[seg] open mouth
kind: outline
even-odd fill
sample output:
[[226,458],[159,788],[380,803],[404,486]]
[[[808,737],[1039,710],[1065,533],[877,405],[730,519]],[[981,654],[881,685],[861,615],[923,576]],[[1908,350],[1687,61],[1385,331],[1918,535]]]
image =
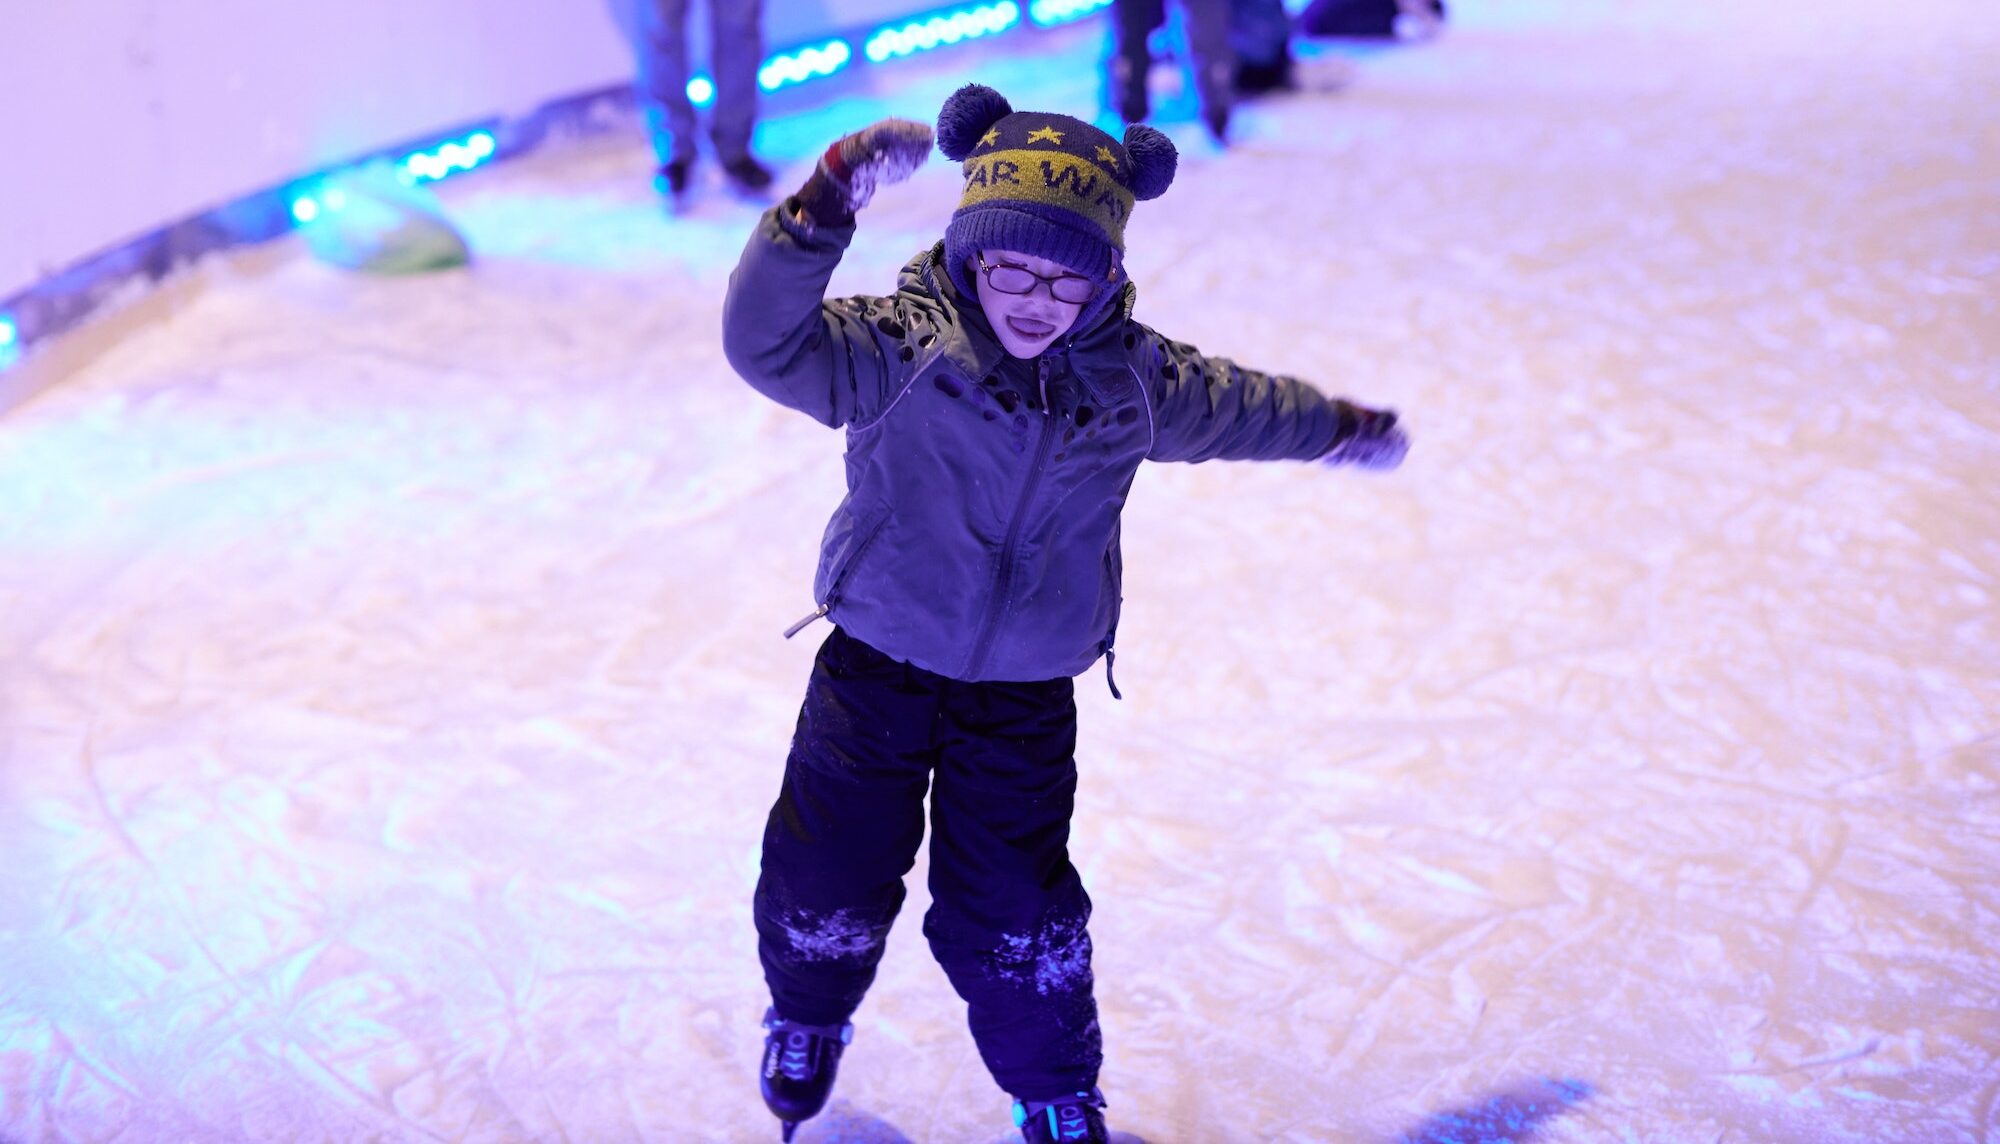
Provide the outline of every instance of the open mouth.
[[1006,324],[1014,333],[1028,340],[1039,340],[1050,335],[1056,329],[1053,324],[1022,317],[1008,316],[1005,320]]

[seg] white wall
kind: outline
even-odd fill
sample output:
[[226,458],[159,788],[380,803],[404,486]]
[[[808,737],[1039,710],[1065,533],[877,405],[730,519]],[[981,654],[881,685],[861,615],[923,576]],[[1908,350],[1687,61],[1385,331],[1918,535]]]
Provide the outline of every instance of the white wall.
[[[492,114],[520,114],[552,98],[628,81],[632,66],[618,7],[635,0],[347,0],[338,4],[299,4],[258,0],[0,0],[0,298],[87,256],[162,225],[354,154]],[[766,0],[766,37],[774,48],[937,5],[920,0]]]

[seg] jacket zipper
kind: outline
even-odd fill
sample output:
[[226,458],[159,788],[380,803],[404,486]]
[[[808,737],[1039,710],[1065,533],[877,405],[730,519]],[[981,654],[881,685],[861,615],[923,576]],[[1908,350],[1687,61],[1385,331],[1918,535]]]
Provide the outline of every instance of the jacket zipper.
[[840,599],[840,591],[845,581],[889,522],[886,517],[873,527],[866,537],[844,563],[840,571],[829,587],[827,599],[818,605],[815,611],[803,617],[784,630],[782,638],[791,639],[806,627],[817,620],[828,615],[830,608]]
[[1052,416],[1047,397],[1049,362],[1045,354],[1038,362],[1038,383],[1042,399],[1042,418],[1037,450],[1002,549],[992,589],[991,600],[966,670],[967,677],[976,679],[986,660],[1000,620],[1011,583],[1014,554],[1033,494],[1037,490],[1052,437]]
[[788,627],[783,632],[783,638],[791,639],[806,627],[815,621],[827,615],[830,605],[822,602],[815,611],[803,617]]

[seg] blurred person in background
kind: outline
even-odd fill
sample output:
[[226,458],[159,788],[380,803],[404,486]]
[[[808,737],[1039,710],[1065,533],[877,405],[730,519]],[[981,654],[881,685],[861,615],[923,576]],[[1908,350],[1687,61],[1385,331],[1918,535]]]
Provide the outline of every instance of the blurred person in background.
[[1291,20],[1281,0],[1232,0],[1229,24],[1230,42],[1235,56],[1234,91],[1240,97],[1293,89],[1295,85],[1293,58],[1290,49]]
[[[687,89],[690,78],[687,28],[689,0],[635,0],[638,89],[648,132],[659,165],[654,182],[660,193],[677,198],[688,190],[697,156],[697,113]],[[761,26],[763,0],[709,0],[710,59],[714,92],[709,136],[719,163],[733,185],[752,192],[762,191],[772,183],[772,173],[750,153],[750,142],[757,115],[758,77],[764,50]]]
[[[1225,142],[1233,100],[1235,61],[1230,32],[1232,0],[1178,0],[1189,65],[1203,122],[1218,143]],[[1108,64],[1108,103],[1127,125],[1145,120],[1151,112],[1147,82],[1152,60],[1148,38],[1166,21],[1166,0],[1115,0],[1113,7],[1113,51]]]
[[1441,32],[1445,16],[1444,0],[1313,0],[1299,16],[1299,29],[1308,36],[1374,38],[1392,37],[1405,40],[1427,39]]

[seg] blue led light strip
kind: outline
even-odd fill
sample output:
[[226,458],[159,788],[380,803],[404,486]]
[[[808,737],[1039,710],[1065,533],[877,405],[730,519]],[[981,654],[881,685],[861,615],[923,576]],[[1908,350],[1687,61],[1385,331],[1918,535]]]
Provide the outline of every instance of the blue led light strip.
[[[481,130],[418,150],[403,156],[396,164],[397,177],[403,182],[410,185],[439,180],[459,171],[469,171],[492,159],[499,149],[493,133]],[[316,184],[302,192],[294,194],[290,201],[290,215],[298,225],[308,224],[325,215],[343,209],[346,204],[345,194],[337,188],[319,190]]]
[[852,60],[852,50],[844,39],[834,39],[822,43],[774,55],[760,68],[758,78],[760,87],[767,92],[783,87],[834,74],[846,66]]
[[[993,1],[937,11],[881,27],[864,37],[862,55],[876,63],[1003,32],[1020,25],[1023,10],[1017,0]],[[846,39],[834,38],[771,55],[758,70],[759,88],[769,92],[835,74],[853,62],[854,50]],[[475,168],[494,157],[499,149],[492,133],[479,131],[407,154],[397,164],[399,176],[408,184],[435,181]],[[1036,25],[1047,26],[1076,20],[1105,8],[1112,0],[1034,0],[1029,9]],[[304,225],[342,207],[338,192],[307,189],[291,197],[291,215],[296,224]],[[716,93],[712,78],[702,73],[691,78],[686,87],[690,101],[700,108],[712,105]]]
[[429,150],[421,150],[405,157],[399,165],[412,181],[433,181],[444,178],[457,171],[469,171],[493,157],[497,150],[496,140],[489,132],[481,131],[437,145]]
[[[863,53],[870,62],[880,62],[1005,31],[1020,25],[1022,10],[1017,0],[994,1],[938,11],[882,27],[864,37]],[[855,52],[846,39],[834,38],[771,55],[758,70],[759,87],[767,93],[835,74],[851,64]],[[397,165],[400,178],[409,183],[436,181],[475,168],[495,156],[498,148],[492,133],[480,131],[405,155]],[[1108,6],[1111,0],[1034,0],[1030,7],[1036,24],[1045,26],[1077,20]],[[296,195],[291,202],[292,218],[300,225],[342,208],[337,191],[321,194],[310,191]],[[687,84],[688,99],[698,107],[712,106],[716,93],[712,77],[698,73]]]
[[1032,0],[1029,7],[1031,21],[1037,26],[1048,27],[1079,20],[1110,6],[1113,0]]
[[895,58],[1005,31],[1019,23],[1021,11],[1015,0],[993,2],[943,11],[878,29],[865,39],[863,53],[870,62],[879,63]]

